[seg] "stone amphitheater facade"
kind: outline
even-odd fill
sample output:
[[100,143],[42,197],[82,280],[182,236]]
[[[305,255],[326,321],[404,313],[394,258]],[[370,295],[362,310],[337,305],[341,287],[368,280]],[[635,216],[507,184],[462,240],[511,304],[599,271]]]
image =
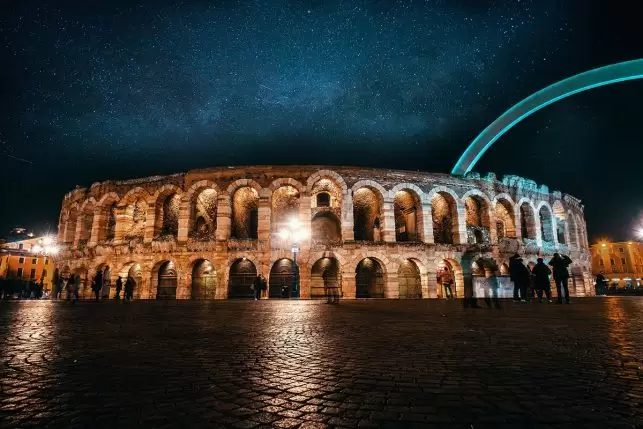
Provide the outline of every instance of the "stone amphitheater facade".
[[249,297],[251,280],[260,272],[270,281],[264,298],[281,297],[281,290],[292,282],[293,267],[291,243],[278,234],[294,217],[309,234],[300,244],[297,259],[301,283],[301,298],[322,297],[329,282],[340,289],[342,298],[435,298],[443,296],[436,274],[445,266],[454,272],[456,297],[481,296],[494,287],[505,297],[508,293],[508,258],[517,251],[530,263],[540,256],[548,258],[556,251],[572,256],[570,290],[578,296],[591,294],[589,253],[583,207],[578,199],[519,177],[470,174],[465,177],[410,171],[364,168],[313,166],[252,166],[193,170],[186,173],[130,180],[97,182],[89,188],[78,188],[65,195],[60,213],[58,242],[64,247],[57,264],[63,275],[72,272],[81,276],[81,295],[90,296],[90,281],[96,271],[108,266],[112,286],[118,276],[132,276],[136,279],[135,299],[219,299]]

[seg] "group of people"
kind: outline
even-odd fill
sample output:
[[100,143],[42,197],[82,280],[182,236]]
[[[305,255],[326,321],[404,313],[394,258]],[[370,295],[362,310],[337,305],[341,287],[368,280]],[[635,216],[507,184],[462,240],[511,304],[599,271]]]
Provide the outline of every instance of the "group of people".
[[[79,299],[79,294],[81,282],[81,278],[79,274],[70,274],[67,278],[56,270],[53,277],[53,293],[55,299],[61,299],[64,290],[66,301],[73,303]],[[97,270],[93,278],[91,285],[92,292],[96,301],[100,300],[102,294],[103,299],[109,299],[109,268],[102,268]],[[133,300],[133,294],[136,283],[133,277],[128,276],[124,283],[123,278],[119,276],[116,283],[116,290],[115,299],[119,301],[121,292],[124,286],[124,297],[127,302]]]
[[263,291],[267,290],[267,281],[263,275],[264,274],[260,274],[255,277],[255,278],[251,287],[254,296],[254,300],[258,300],[261,299],[261,295]]
[[572,264],[572,260],[567,256],[555,252],[552,258],[546,265],[543,258],[538,258],[536,263],[531,269],[525,265],[522,258],[518,254],[514,254],[510,259],[509,270],[510,278],[514,284],[514,290],[513,297],[514,301],[525,302],[529,301],[537,294],[539,302],[542,302],[544,293],[548,302],[552,302],[551,296],[550,275],[552,275],[557,289],[557,303],[562,305],[563,291],[566,304],[570,303],[568,283],[570,277],[568,267]]

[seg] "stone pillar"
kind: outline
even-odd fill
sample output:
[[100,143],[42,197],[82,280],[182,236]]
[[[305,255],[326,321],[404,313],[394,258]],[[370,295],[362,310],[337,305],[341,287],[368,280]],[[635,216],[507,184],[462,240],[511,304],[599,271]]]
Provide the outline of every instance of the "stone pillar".
[[77,217],[75,228],[73,243],[73,247],[76,248],[78,247],[80,239],[82,228],[83,228],[85,219],[84,220],[84,215],[81,211]]
[[487,208],[487,218],[489,221],[489,237],[490,243],[497,243],[498,241],[497,235],[497,231],[495,219],[495,214],[490,205]]
[[552,221],[553,237],[553,241],[556,249],[557,248],[558,248],[560,244],[558,240],[558,224],[557,226],[558,221],[556,216],[552,216]]
[[344,299],[356,299],[356,283],[355,274],[354,270],[349,270],[345,271],[342,266],[342,270],[339,274],[341,275],[342,290],[342,294]]
[[[299,259],[300,255],[298,255],[299,276],[300,284],[300,298],[305,299],[309,299],[311,290],[310,286],[311,278],[311,267],[307,264],[300,264]],[[302,261],[305,258],[302,256]],[[307,255],[305,259],[308,259]]]
[[343,194],[342,208],[341,225],[342,237],[343,241],[354,241],[354,227],[353,204],[352,191],[348,190],[347,192]]
[[126,208],[117,208],[115,216],[116,216],[116,220],[114,242],[115,245],[119,245],[122,244],[125,233],[128,226],[129,228],[128,216],[126,213]]
[[422,278],[422,298],[438,298],[438,290],[439,286],[437,280],[437,271],[433,270],[429,270]]
[[383,206],[383,242],[396,242],[396,237],[395,224],[394,203],[393,199],[384,197]]
[[271,226],[271,212],[270,189],[261,189],[258,202],[258,225],[257,232],[258,240],[268,243],[270,242]]
[[147,206],[146,219],[144,237],[144,243],[150,243],[153,241],[156,228],[156,212],[157,208],[155,202],[147,200]]
[[384,297],[390,299],[399,299],[399,285],[398,272],[396,271],[394,272],[387,272],[385,276],[384,293]]
[[87,246],[93,247],[97,245],[100,237],[100,227],[104,224],[103,219],[105,219],[105,223],[107,221],[106,216],[105,210],[100,207],[98,207],[95,211],[93,218],[89,241]]
[[523,237],[522,236],[522,232],[521,215],[520,206],[515,206],[514,209],[514,220],[516,240],[521,241]]
[[533,222],[535,230],[535,234],[536,238],[537,246],[541,247],[543,244],[543,239],[542,234],[540,217],[539,213],[535,212],[534,213],[534,217]]
[[305,194],[301,194],[299,200],[299,218],[302,230],[306,233],[306,239],[300,243],[301,254],[307,254],[310,248],[310,242],[312,233],[311,228],[311,197]]
[[422,233],[423,237],[423,242],[433,244],[434,242],[433,220],[432,217],[432,207],[430,202],[423,202],[422,205],[423,229]]
[[190,201],[182,200],[180,204],[179,213],[177,243],[186,243],[188,240],[190,215],[189,211],[190,207]]
[[464,205],[461,201],[456,201],[457,219],[457,224],[453,226],[454,243],[459,244],[467,244],[468,242],[466,223],[466,209]]
[[225,241],[229,239],[231,234],[232,219],[231,218],[232,213],[231,202],[231,196],[223,194],[217,197],[217,223],[215,235],[217,241]]

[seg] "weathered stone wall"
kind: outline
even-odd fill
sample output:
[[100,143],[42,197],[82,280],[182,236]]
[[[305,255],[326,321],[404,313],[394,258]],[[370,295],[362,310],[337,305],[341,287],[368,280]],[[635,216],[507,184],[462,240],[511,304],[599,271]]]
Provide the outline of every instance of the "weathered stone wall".
[[[94,184],[89,189],[76,189],[65,196],[60,214],[59,241],[66,246],[58,263],[60,269],[81,273],[87,285],[98,268],[111,267],[112,285],[118,276],[132,275],[137,281],[136,297],[147,299],[166,294],[177,299],[242,297],[250,294],[248,280],[257,272],[269,277],[273,264],[281,259],[280,268],[288,266],[282,259],[292,259],[291,241],[280,238],[278,233],[293,217],[309,235],[299,243],[298,263],[302,298],[321,296],[330,285],[335,285],[346,298],[356,297],[358,285],[368,296],[414,297],[418,290],[422,298],[435,298],[442,293],[435,277],[439,266],[452,266],[458,297],[473,293],[474,262],[485,266],[477,272],[489,276],[504,275],[509,256],[518,251],[531,263],[539,256],[549,257],[555,250],[570,255],[574,261],[572,290],[578,295],[591,293],[587,239],[582,204],[575,198],[511,175],[499,180],[493,175],[458,177],[441,174],[345,167],[254,166],[196,170],[183,174]],[[377,262],[376,283],[366,285],[357,268],[367,257],[363,267]],[[318,194],[327,192],[329,204],[318,207]],[[440,245],[448,231],[451,243]]]

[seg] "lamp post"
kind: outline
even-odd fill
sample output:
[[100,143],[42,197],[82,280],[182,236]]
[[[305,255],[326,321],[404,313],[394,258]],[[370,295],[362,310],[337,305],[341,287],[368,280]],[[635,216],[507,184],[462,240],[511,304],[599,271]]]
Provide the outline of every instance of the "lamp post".
[[293,278],[290,296],[292,298],[300,298],[300,283],[299,268],[297,262],[297,254],[300,252],[299,243],[307,237],[306,232],[302,229],[298,219],[291,219],[288,223],[288,227],[280,231],[279,235],[284,241],[289,240],[291,244],[291,248],[293,256]]

